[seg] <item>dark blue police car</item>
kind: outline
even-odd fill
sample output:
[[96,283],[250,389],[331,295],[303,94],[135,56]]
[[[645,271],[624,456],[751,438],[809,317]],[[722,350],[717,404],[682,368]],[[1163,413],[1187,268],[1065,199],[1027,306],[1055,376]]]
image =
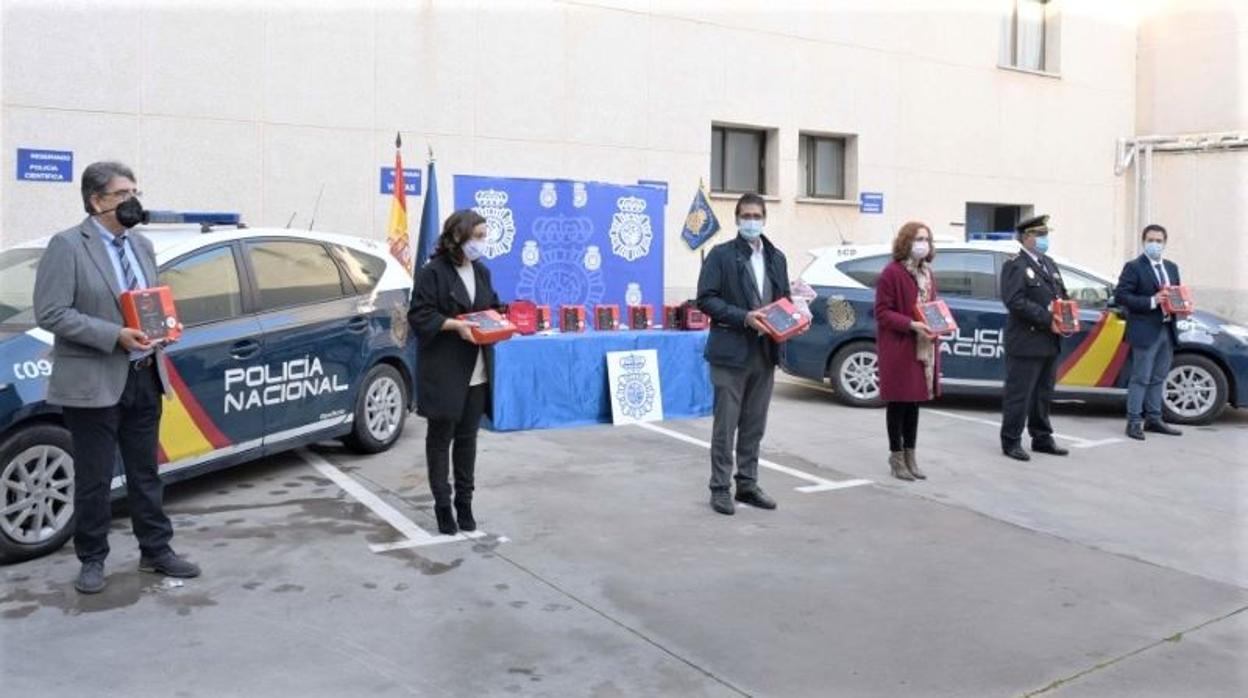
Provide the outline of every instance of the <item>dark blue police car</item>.
[[[835,395],[850,406],[880,406],[875,346],[874,287],[879,274],[891,258],[891,249],[885,245],[826,247],[811,252],[814,258],[800,277],[818,293],[811,306],[814,317],[812,330],[783,344],[781,368],[792,375],[829,382]],[[998,291],[1001,265],[1020,250],[1015,242],[970,242],[940,245],[933,264],[939,291],[952,310],[960,330],[941,342],[943,392],[1000,394],[1005,379],[1003,333],[1007,314]],[[1178,338],[1174,362],[1165,385],[1164,410],[1167,421],[1184,424],[1206,424],[1216,419],[1228,405],[1242,407],[1248,404],[1248,328],[1200,310],[1177,324]],[[1125,396],[1130,359],[1123,318],[1113,305],[1113,282],[1087,269],[1057,259],[1068,291],[1081,307],[1082,331],[1063,340],[1057,394],[1068,397]]]
[[[415,352],[405,319],[412,279],[380,242],[329,233],[183,225],[139,228],[155,245],[162,284],[171,286],[185,330],[182,338],[165,352],[174,395],[166,396],[160,433],[160,468],[169,481],[326,439],[339,438],[362,453],[386,450],[399,438],[407,416]],[[35,273],[46,239],[0,251],[0,561],[15,561],[55,551],[70,536],[73,523],[73,448],[57,408],[43,402],[52,367],[51,336],[35,326],[31,298]],[[115,494],[122,489],[119,476],[113,480]]]

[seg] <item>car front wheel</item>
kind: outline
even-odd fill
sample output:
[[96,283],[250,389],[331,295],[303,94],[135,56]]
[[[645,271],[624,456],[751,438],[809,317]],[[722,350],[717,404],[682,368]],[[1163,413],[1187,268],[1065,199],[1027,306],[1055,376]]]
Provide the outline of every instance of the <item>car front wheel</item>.
[[829,377],[836,396],[848,405],[860,407],[878,407],[884,404],[880,396],[878,368],[878,359],[874,343],[862,341],[852,343],[838,350],[829,364]]
[[388,449],[401,435],[407,414],[407,395],[401,373],[389,364],[377,364],[366,374],[359,391],[355,413],[353,432],[344,440],[348,447],[362,453],[377,453]]
[[1213,360],[1198,354],[1184,353],[1175,356],[1164,386],[1163,411],[1166,421],[1179,424],[1202,425],[1211,423],[1224,411],[1228,403],[1229,385],[1225,373]]
[[72,534],[74,519],[74,466],[71,436],[65,428],[51,424],[37,424],[22,428],[0,443],[0,562],[9,563],[45,555],[59,549]]

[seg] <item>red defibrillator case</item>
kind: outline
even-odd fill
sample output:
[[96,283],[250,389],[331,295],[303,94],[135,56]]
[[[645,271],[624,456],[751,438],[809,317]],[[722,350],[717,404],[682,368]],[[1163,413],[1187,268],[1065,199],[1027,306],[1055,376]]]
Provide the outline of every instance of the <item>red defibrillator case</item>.
[[168,286],[151,287],[153,288],[129,290],[122,293],[119,299],[126,327],[142,331],[150,341],[162,340],[175,341],[179,339],[183,328],[177,314],[172,292]]

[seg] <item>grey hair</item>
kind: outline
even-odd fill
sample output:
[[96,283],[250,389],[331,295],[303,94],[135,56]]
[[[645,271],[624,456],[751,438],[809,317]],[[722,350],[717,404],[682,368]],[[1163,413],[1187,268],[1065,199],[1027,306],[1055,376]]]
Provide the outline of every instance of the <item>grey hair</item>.
[[91,196],[101,195],[107,192],[107,188],[112,179],[116,177],[123,177],[136,182],[133,172],[128,166],[116,161],[99,161],[91,164],[84,169],[81,176],[81,189],[84,207],[87,214],[91,215],[95,214],[91,204]]

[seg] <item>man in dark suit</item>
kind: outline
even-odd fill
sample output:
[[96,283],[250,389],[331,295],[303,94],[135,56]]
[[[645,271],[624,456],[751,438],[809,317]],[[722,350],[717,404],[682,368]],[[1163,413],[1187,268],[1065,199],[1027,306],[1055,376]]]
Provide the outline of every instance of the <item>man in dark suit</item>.
[[1128,390],[1126,434],[1133,439],[1144,440],[1144,431],[1176,436],[1182,432],[1164,423],[1162,416],[1162,404],[1164,383],[1171,366],[1176,339],[1174,318],[1163,311],[1160,300],[1163,286],[1181,284],[1177,264],[1161,258],[1169,235],[1161,225],[1151,224],[1144,228],[1142,235],[1144,253],[1125,264],[1115,290],[1115,299],[1119,306],[1126,309],[1126,338],[1131,348],[1131,373]]
[[758,308],[790,294],[786,257],[762,234],[767,209],[761,196],[752,193],[740,196],[734,213],[740,233],[734,240],[716,246],[703,261],[698,284],[697,306],[713,321],[704,354],[710,365],[710,376],[714,388],[711,491],[711,506],[717,513],[734,514],[733,498],[730,494],[734,445],[736,458],[736,501],[767,509],[776,509],[776,502],[762,491],[757,482],[759,446],[764,433],[778,355],[777,344],[765,333]]
[[1022,248],[1018,255],[1002,266],[1001,295],[1008,311],[1005,333],[1006,376],[1003,400],[1003,419],[999,435],[1004,454],[1019,461],[1030,461],[1030,455],[1021,446],[1021,436],[1025,425],[1030,433],[1033,451],[1061,456],[1067,455],[1069,451],[1056,445],[1049,417],[1050,404],[1056,379],[1057,360],[1060,349],[1060,332],[1050,310],[1053,300],[1068,298],[1058,267],[1046,254],[1049,244],[1048,215],[1041,215],[1020,222],[1015,228]]
[[141,331],[125,327],[119,301],[121,292],[156,285],[158,278],[152,242],[127,230],[143,220],[132,170],[117,162],[96,162],[83,170],[81,192],[88,217],[80,224],[52,237],[38,265],[34,293],[35,314],[39,326],[54,335],[53,366],[46,399],[61,408],[74,445],[76,527],[74,535],[75,551],[82,564],[75,586],[80,593],[96,593],[105,589],[104,561],[110,551],[107,538],[111,520],[111,485],[118,452],[124,467],[128,508],[141,553],[139,570],[179,577],[197,577],[200,568],[175,554],[170,546],[172,527],[162,508],[163,486],[156,469],[162,394],[168,391],[160,343],[150,341]]

